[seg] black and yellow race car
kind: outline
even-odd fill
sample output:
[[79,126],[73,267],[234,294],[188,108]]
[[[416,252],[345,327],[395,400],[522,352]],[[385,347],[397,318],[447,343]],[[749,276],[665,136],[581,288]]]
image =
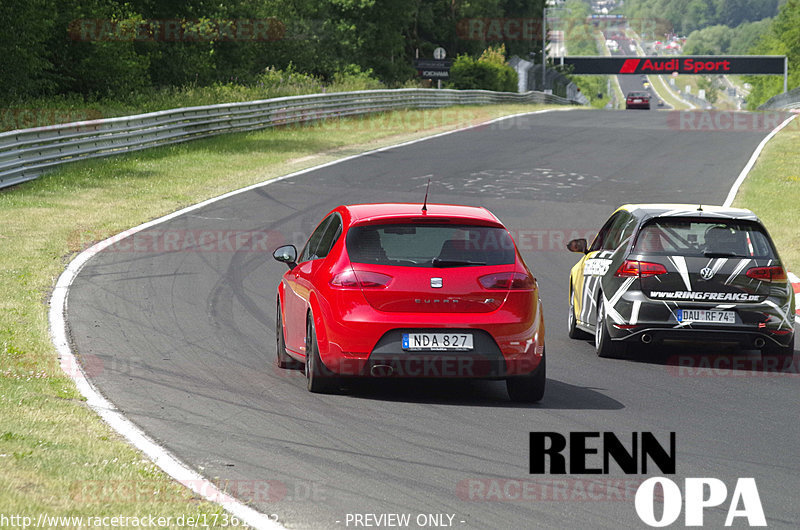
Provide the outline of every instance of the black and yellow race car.
[[597,354],[602,357],[620,355],[632,344],[647,344],[665,341],[732,342],[744,348],[761,350],[764,361],[783,363],[792,358],[794,346],[794,293],[781,260],[769,235],[757,216],[749,210],[701,205],[671,204],[628,204],[617,209],[600,230],[590,246],[584,238],[570,241],[566,248],[584,255],[571,271],[569,285],[569,337],[581,339],[594,334]]

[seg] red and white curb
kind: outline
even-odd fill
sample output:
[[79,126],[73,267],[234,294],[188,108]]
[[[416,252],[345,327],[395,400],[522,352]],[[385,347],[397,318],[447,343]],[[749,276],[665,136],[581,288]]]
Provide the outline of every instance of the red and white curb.
[[800,278],[793,273],[788,271],[788,278],[792,285],[795,295],[796,320],[800,323]]

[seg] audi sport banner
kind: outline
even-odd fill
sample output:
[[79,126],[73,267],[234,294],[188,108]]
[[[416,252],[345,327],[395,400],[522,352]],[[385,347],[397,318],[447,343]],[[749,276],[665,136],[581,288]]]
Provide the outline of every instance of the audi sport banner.
[[606,75],[611,74],[669,74],[676,72],[683,74],[784,74],[785,56],[653,56],[631,57],[576,57],[564,57],[564,64],[573,66],[572,74]]

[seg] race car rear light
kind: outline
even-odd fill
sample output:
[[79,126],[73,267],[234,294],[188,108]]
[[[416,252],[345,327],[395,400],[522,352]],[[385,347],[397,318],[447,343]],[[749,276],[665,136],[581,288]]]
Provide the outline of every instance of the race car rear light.
[[386,287],[393,278],[388,275],[380,273],[367,271],[360,271],[356,272],[352,270],[347,270],[334,276],[329,282],[331,286],[336,288],[371,289],[381,289]]
[[787,335],[792,332],[792,330],[784,329],[786,330],[771,329],[766,331],[770,332],[769,333],[780,336],[784,336]]
[[757,267],[751,268],[746,272],[746,276],[758,280],[770,282],[783,282],[787,280],[787,275],[782,266],[771,266],[769,267]]
[[625,260],[616,271],[615,276],[620,277],[648,277],[667,273],[666,269],[662,264],[633,260]]
[[518,272],[502,272],[483,276],[479,278],[479,282],[484,289],[495,290],[529,290],[534,288],[534,281],[529,275]]

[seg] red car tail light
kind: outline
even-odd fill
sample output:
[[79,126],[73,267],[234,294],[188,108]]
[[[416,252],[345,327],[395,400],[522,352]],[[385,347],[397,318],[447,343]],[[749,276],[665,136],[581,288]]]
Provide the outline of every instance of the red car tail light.
[[648,277],[667,273],[666,269],[662,264],[633,260],[625,260],[616,271],[615,276],[620,277]]
[[770,282],[783,282],[787,280],[787,275],[782,266],[771,266],[769,267],[757,267],[751,268],[746,272],[746,276],[758,280]]
[[484,289],[495,290],[529,290],[534,288],[534,280],[529,275],[518,272],[503,272],[499,273],[495,273],[483,276],[479,278],[479,282]]
[[385,288],[391,281],[393,277],[381,273],[366,271],[360,271],[356,272],[352,270],[347,270],[334,276],[329,282],[332,287],[339,288],[368,289]]

